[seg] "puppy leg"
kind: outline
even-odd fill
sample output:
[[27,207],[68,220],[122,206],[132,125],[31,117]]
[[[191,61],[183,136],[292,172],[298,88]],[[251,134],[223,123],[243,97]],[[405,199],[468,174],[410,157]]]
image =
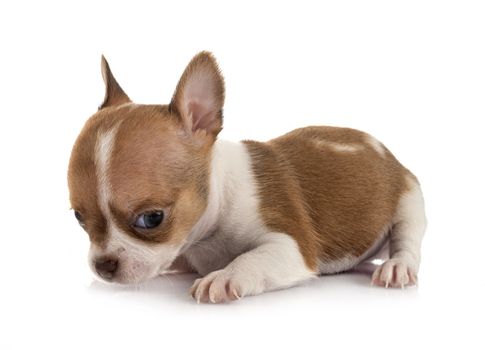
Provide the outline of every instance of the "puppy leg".
[[386,261],[376,269],[372,277],[372,284],[375,285],[397,287],[416,284],[420,261],[421,253],[420,254],[421,243],[426,227],[426,220],[422,193],[419,184],[414,180],[410,180],[410,190],[404,194],[400,200],[393,227],[390,234],[390,259]]
[[190,291],[193,297],[199,302],[206,302],[219,303],[239,299],[244,296],[260,294],[266,291],[280,289],[292,286],[300,282],[314,277],[316,273],[307,267],[296,243],[289,235],[278,233],[270,233],[264,235],[255,248],[239,256],[223,269],[215,271],[202,278],[196,280]]

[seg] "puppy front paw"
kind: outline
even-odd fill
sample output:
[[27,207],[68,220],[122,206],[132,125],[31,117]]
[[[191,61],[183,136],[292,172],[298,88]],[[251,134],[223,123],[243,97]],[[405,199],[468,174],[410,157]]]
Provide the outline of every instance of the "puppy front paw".
[[236,272],[225,269],[221,269],[213,272],[204,277],[197,279],[194,283],[190,290],[190,293],[197,302],[210,303],[222,303],[236,300],[248,295],[256,294],[256,291],[251,287],[252,283]]
[[399,288],[403,288],[406,286],[416,285],[417,281],[417,275],[414,269],[406,261],[399,259],[391,259],[386,261],[375,270],[372,276],[371,284],[374,285],[381,286],[386,288],[390,287]]

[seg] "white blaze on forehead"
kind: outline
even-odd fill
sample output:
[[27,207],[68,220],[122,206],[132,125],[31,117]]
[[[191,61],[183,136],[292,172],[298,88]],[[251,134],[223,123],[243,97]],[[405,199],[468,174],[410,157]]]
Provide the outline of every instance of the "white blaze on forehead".
[[123,246],[122,232],[118,229],[113,221],[109,205],[113,189],[109,177],[109,172],[116,134],[118,130],[118,125],[109,130],[99,134],[96,144],[95,153],[95,161],[98,184],[97,188],[98,194],[98,203],[107,223],[108,245],[107,250],[111,253],[119,253]]
[[111,184],[109,180],[109,170],[111,157],[114,145],[114,141],[118,128],[117,126],[99,135],[96,143],[95,152],[95,163],[98,182],[98,187],[97,185],[99,206],[104,215],[108,221],[110,217],[109,204],[111,193]]

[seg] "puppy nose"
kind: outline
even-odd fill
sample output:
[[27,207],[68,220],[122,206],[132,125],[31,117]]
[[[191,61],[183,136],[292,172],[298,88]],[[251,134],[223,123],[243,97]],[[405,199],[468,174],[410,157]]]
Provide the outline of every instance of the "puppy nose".
[[96,260],[94,265],[95,265],[96,272],[103,278],[108,280],[112,279],[117,269],[118,263],[117,259],[111,258],[102,258]]

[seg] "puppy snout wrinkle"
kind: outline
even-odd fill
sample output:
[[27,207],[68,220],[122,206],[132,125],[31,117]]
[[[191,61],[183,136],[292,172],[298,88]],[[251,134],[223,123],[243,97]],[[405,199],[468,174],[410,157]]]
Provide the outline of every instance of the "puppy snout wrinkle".
[[95,265],[96,272],[104,279],[108,280],[112,279],[117,269],[118,265],[118,260],[113,258],[107,257],[103,258],[101,258],[96,260],[94,265]]

